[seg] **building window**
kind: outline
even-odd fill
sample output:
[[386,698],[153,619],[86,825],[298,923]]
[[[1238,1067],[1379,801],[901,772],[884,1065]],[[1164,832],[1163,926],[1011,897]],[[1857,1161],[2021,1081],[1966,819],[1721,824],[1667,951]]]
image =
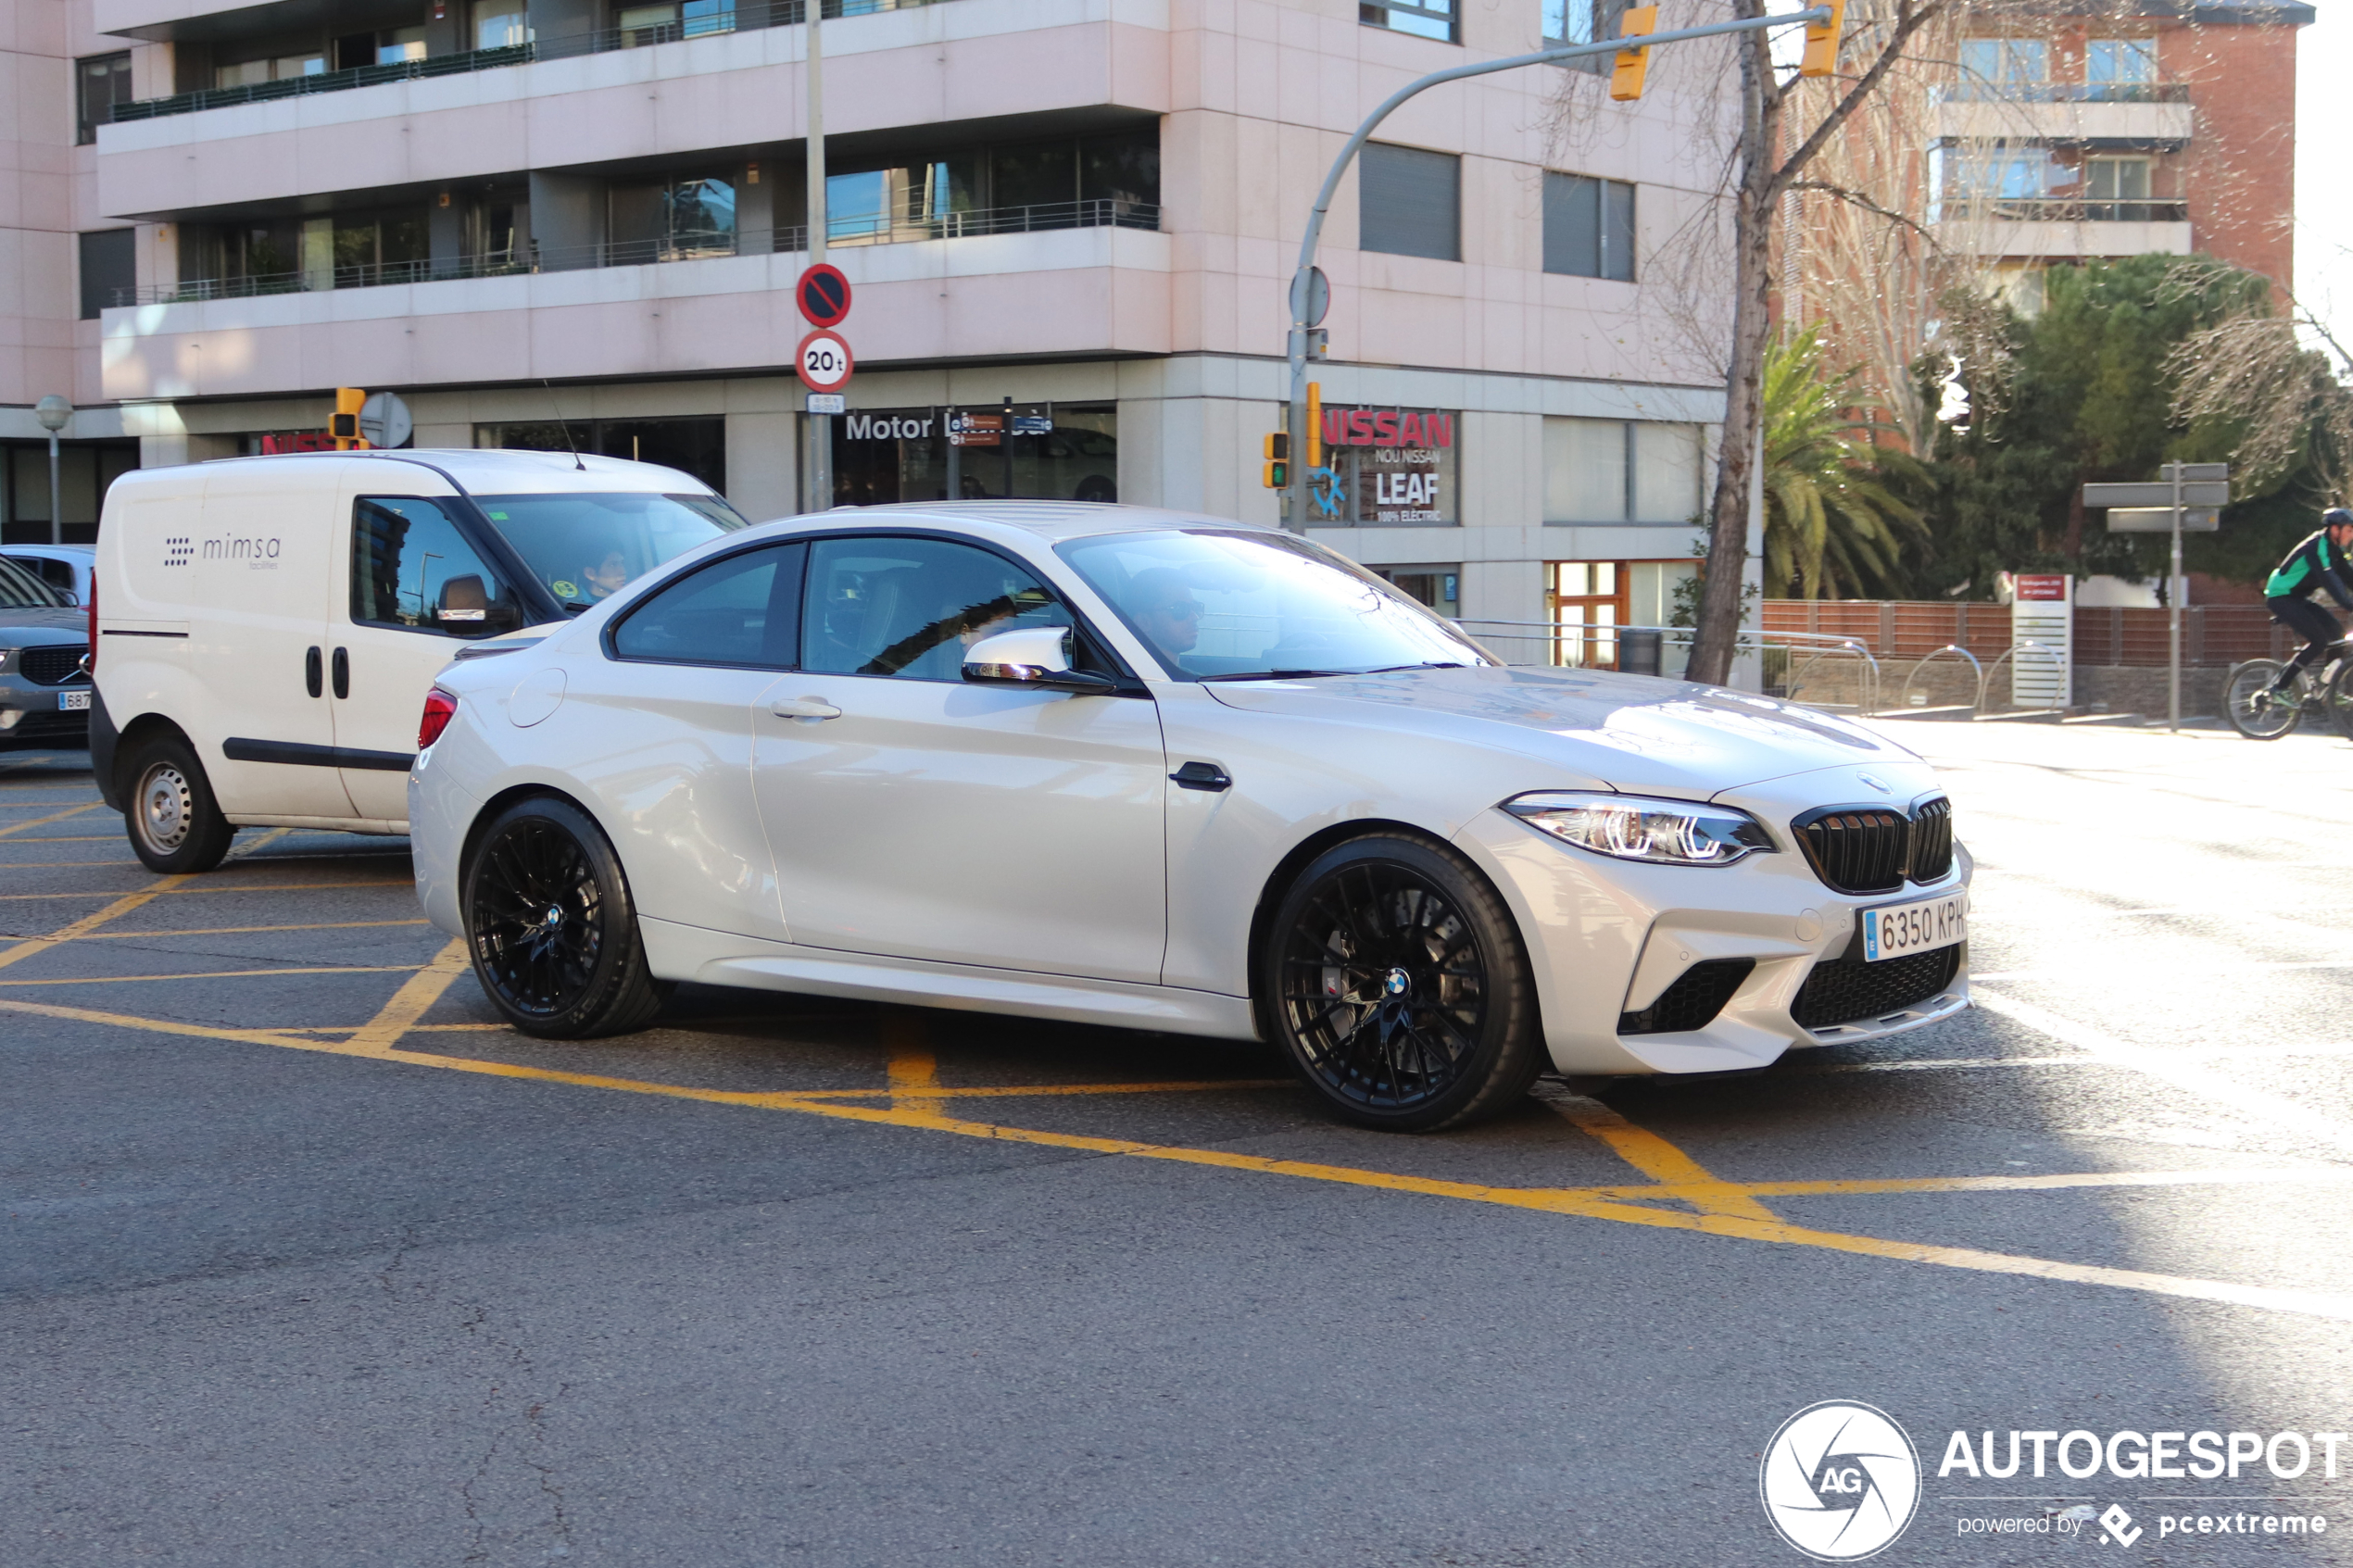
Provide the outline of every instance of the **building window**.
[[1459,43],[1454,0],[1360,0],[1359,12],[1361,25],[1390,30],[1446,43]]
[[472,10],[473,46],[476,50],[515,47],[532,41],[533,31],[527,20],[525,0],[474,0]]
[[1998,91],[2036,87],[2048,81],[2049,44],[2045,40],[2026,38],[1982,38],[1964,40],[1959,52],[1963,86]]
[[250,45],[258,51],[255,57],[231,60],[214,59],[214,86],[219,90],[325,74],[329,69],[328,50],[322,45],[295,45],[282,40],[264,45]]
[[1550,418],[1545,420],[1546,521],[1556,523],[1688,523],[1699,513],[1702,443],[1698,425],[1658,421]]
[[2157,82],[2156,40],[2148,38],[2092,40],[2087,46],[2086,81],[2094,88],[2146,86]]
[[562,424],[550,420],[476,425],[474,445],[478,448],[504,448],[564,452],[570,449],[666,466],[685,471],[724,495],[725,492],[725,433],[724,417],[670,419],[577,420]]
[[1448,411],[1390,407],[1324,407],[1322,438],[1329,481],[1310,482],[1311,525],[1329,527],[1373,526],[1448,526],[1456,521],[1458,415]]
[[81,320],[97,320],[103,309],[131,303],[131,292],[136,287],[134,231],[126,227],[80,234],[79,243]]
[[2150,191],[2151,159],[2145,157],[2096,157],[2084,161],[2085,220],[2093,221],[2145,221],[2150,218]]
[[[1543,0],[1543,41],[1546,45],[1592,44],[1619,36],[1622,15],[1632,0]],[[1602,54],[1562,62],[1562,67],[1604,76],[1612,70],[1616,56]]]
[[1459,596],[1460,564],[1436,565],[1384,566],[1371,568],[1374,573],[1446,619],[1458,619],[1461,615]]
[[[59,452],[59,487],[63,517],[61,531],[65,544],[93,544],[103,497],[117,477],[140,467],[137,445],[66,442]],[[0,544],[45,544],[50,540],[50,488],[45,443],[0,443]]]
[[1546,272],[1629,282],[1634,280],[1635,186],[1631,183],[1548,171],[1543,178],[1543,268]]
[[1456,156],[1370,142],[1360,152],[1360,250],[1459,261],[1460,158]]
[[[836,506],[950,499],[951,458],[956,499],[1016,498],[1114,502],[1117,498],[1117,410],[1113,404],[1013,404],[1012,433],[1002,429],[1007,410],[1002,404],[973,408],[920,408],[855,410],[832,421]],[[989,425],[951,450],[948,438],[951,419],[959,415],[987,419]]]
[[95,143],[98,126],[111,121],[114,105],[132,101],[131,55],[127,52],[78,59],[76,75],[77,145]]
[[612,186],[608,194],[610,243],[605,264],[620,266],[736,254],[736,190],[733,176],[712,174]]
[[[1627,627],[1664,628],[1671,623],[1678,588],[1693,575],[1695,563],[1687,559],[1622,561],[1596,560],[1548,562],[1544,569],[1546,619],[1552,629],[1548,663],[1563,667],[1617,668],[1618,632]],[[1671,645],[1662,648],[1662,674],[1675,675],[1686,654]]]

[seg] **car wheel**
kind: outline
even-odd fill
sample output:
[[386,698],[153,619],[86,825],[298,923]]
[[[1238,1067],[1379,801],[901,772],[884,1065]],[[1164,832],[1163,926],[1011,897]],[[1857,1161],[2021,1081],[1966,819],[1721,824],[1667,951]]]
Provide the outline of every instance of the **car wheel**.
[[192,874],[212,870],[226,857],[236,830],[220,811],[208,777],[190,746],[177,736],[161,736],[141,744],[126,771],[132,784],[126,799],[126,823],[131,844],[141,861],[153,872],[168,874]]
[[667,990],[650,976],[625,875],[610,843],[586,814],[567,801],[542,796],[509,806],[486,827],[466,874],[463,901],[465,928],[473,969],[485,994],[514,1028],[540,1037],[582,1038],[622,1033],[641,1027],[658,1012]]
[[1502,898],[1469,861],[1438,843],[1397,834],[1350,839],[1317,857],[1281,900],[1262,952],[1262,988],[1281,1043],[1306,1081],[1342,1118],[1383,1130],[1421,1131],[1465,1123],[1499,1112],[1523,1096],[1543,1065],[1539,1016],[1524,947]]

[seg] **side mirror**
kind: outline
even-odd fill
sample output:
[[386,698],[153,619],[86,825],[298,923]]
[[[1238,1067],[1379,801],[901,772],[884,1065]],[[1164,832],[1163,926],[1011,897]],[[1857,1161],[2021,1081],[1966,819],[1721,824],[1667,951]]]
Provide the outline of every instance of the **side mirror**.
[[69,590],[58,590],[65,607],[71,608],[78,608],[82,605],[82,601],[78,594]]
[[983,639],[966,650],[962,671],[964,681],[978,684],[1035,685],[1077,693],[1110,693],[1115,684],[1106,676],[1071,669],[1067,648],[1069,631],[1063,627],[1038,627],[1000,633]]
[[436,618],[443,622],[486,621],[488,601],[484,580],[478,573],[449,577],[443,584]]

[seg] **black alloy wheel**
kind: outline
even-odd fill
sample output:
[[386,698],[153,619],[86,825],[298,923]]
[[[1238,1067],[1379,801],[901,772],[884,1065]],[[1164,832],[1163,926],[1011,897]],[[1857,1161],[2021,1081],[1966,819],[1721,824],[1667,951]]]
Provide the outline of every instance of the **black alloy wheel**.
[[1475,867],[1443,846],[1398,834],[1348,840],[1316,859],[1285,897],[1269,930],[1261,981],[1280,1039],[1302,1076],[1340,1115],[1364,1126],[1398,1131],[1429,1130],[1491,1116],[1522,1097],[1544,1063],[1533,989],[1522,945],[1505,905]]
[[226,857],[237,830],[220,810],[207,775],[190,746],[177,734],[156,735],[139,744],[122,775],[131,781],[125,800],[126,828],[135,854],[149,870],[162,874],[194,874],[212,870]]
[[576,805],[545,796],[510,805],[484,829],[465,876],[465,924],[473,969],[485,993],[510,1023],[522,1032],[546,1037],[578,1038],[626,1032],[644,1025],[658,1010],[669,988],[654,981],[647,967],[634,908],[621,864],[605,835]]

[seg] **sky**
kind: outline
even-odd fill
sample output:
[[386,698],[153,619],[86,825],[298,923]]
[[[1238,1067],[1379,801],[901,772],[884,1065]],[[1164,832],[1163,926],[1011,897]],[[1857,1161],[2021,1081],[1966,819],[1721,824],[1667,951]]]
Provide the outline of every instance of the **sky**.
[[2353,82],[2353,0],[2313,0],[2319,19],[2298,32],[2297,56],[2296,199],[2296,291],[2300,302],[2339,339],[2353,348],[2353,136],[2343,115],[2347,84]]

